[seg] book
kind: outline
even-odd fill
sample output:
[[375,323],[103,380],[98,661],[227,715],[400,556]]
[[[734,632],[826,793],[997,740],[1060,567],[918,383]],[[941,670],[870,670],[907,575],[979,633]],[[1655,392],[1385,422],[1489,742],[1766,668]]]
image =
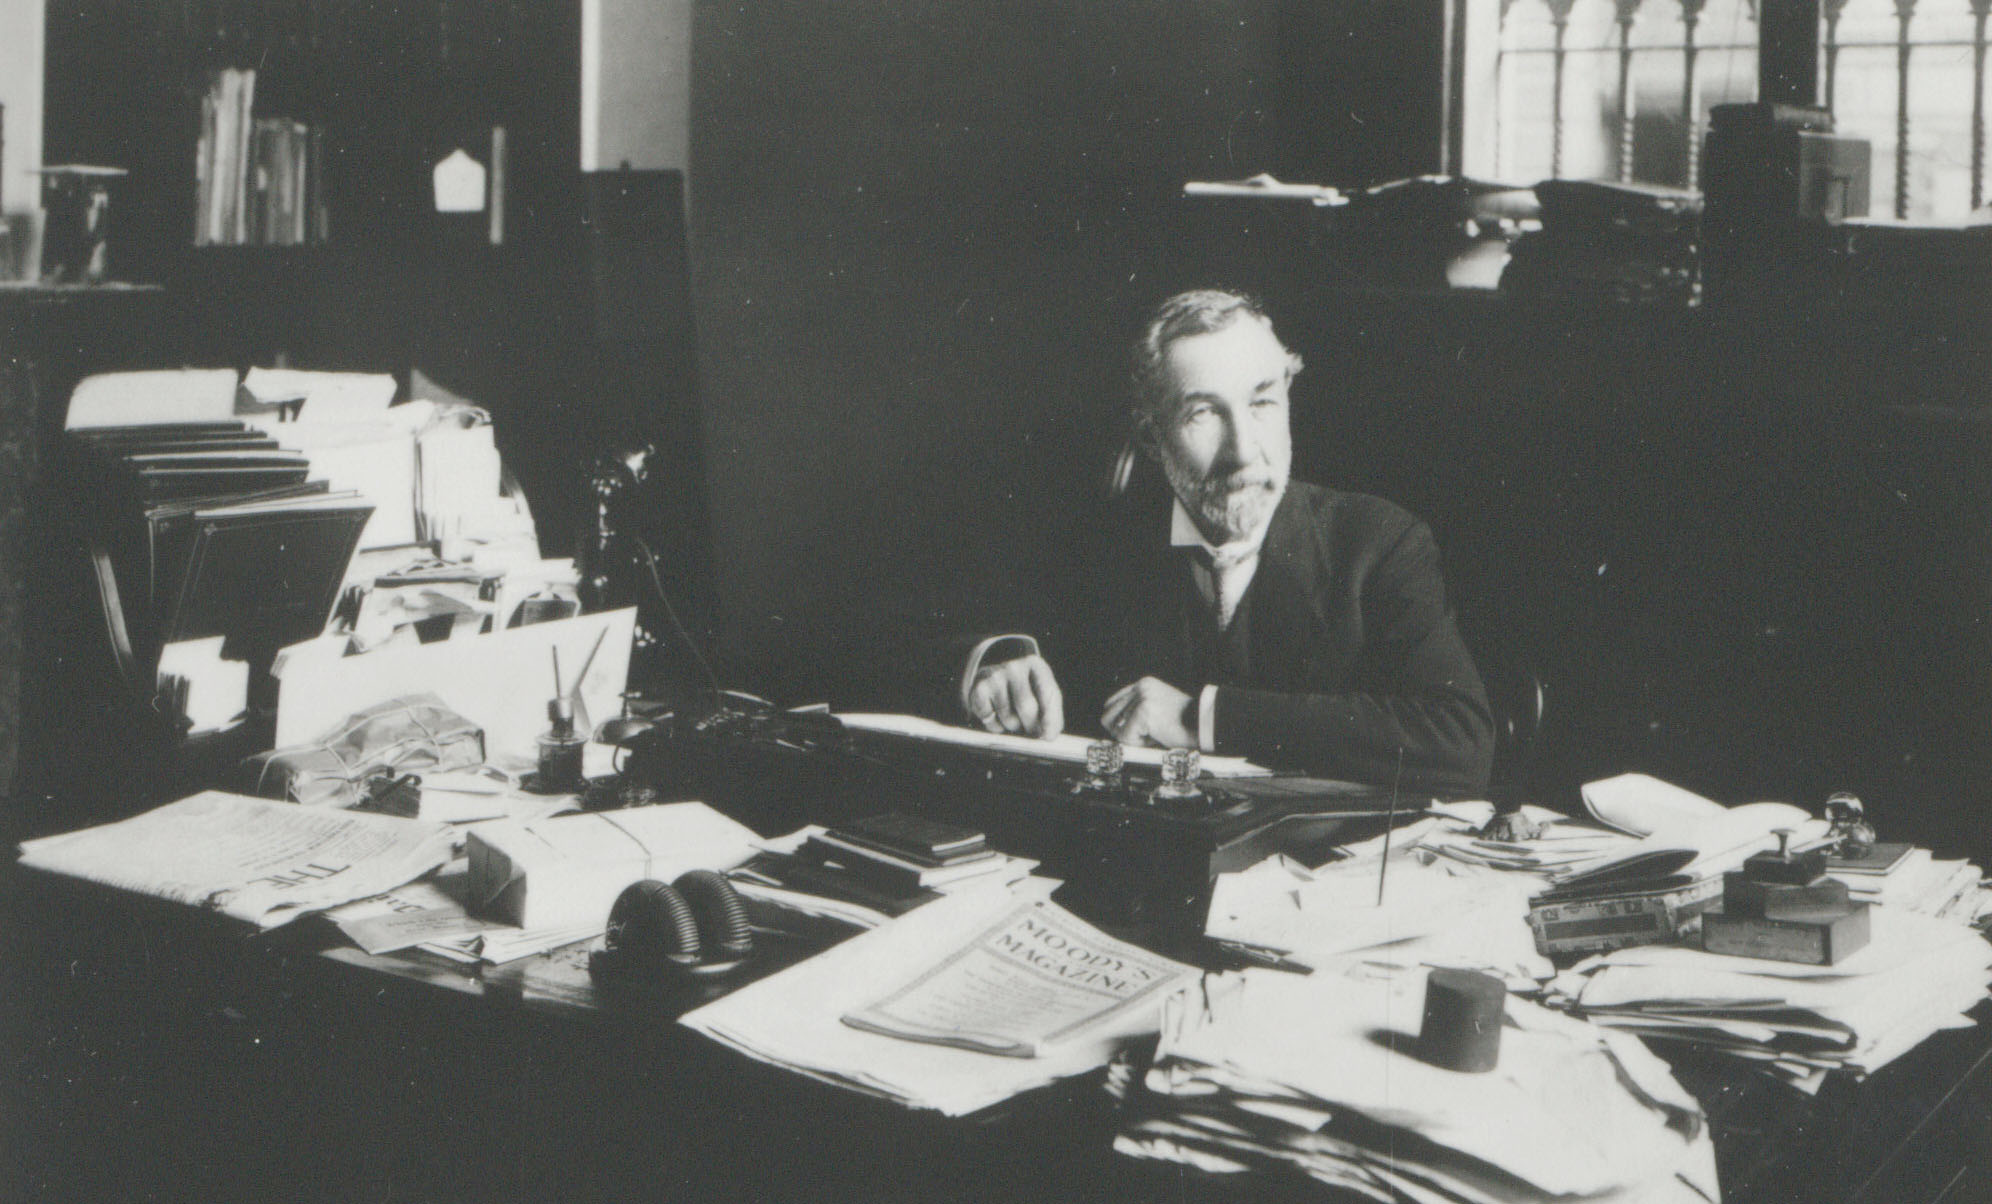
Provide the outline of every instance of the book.
[[882,850],[916,862],[936,864],[977,853],[986,848],[986,838],[982,831],[905,812],[888,812],[869,816],[832,827],[829,834],[844,840]]
[[1540,895],[1533,899],[1527,918],[1539,953],[1547,957],[1608,951],[1636,945],[1671,942],[1682,938],[1693,920],[1721,900],[1722,878],[1705,877],[1657,885],[1640,885],[1618,891],[1575,895]]
[[879,852],[845,844],[826,834],[810,836],[801,847],[801,855],[838,865],[859,878],[889,887],[899,886],[932,888],[999,871],[1008,864],[1007,859],[991,850],[985,850],[983,855],[943,866],[923,866]]
[[813,897],[853,905],[877,916],[879,921],[900,915],[940,897],[936,891],[915,885],[883,884],[868,880],[843,868],[796,854],[762,851],[734,870],[730,876],[743,894],[778,904],[799,902],[788,896]]
[[1829,874],[1845,874],[1883,876],[1896,872],[1908,859],[1912,846],[1905,842],[1880,842],[1872,845],[1865,854],[1856,858],[1836,853],[1828,857],[1827,868]]
[[879,842],[867,839],[834,827],[826,835],[832,842],[856,852],[861,852],[925,868],[939,868],[984,859],[995,854],[984,842],[969,849],[939,857],[902,851]]
[[816,834],[817,839],[855,855],[865,856],[888,863],[919,870],[944,871],[958,866],[987,860],[999,856],[996,851],[986,845],[944,857],[936,857],[905,854],[882,846],[876,842],[845,836],[841,830],[833,828]]

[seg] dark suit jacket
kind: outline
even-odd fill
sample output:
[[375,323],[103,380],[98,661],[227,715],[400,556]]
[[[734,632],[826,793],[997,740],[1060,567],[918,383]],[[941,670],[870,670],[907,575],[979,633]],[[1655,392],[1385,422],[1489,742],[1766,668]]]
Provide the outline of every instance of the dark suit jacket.
[[1440,572],[1438,550],[1427,526],[1391,502],[1294,481],[1273,514],[1254,578],[1229,631],[1221,633],[1193,582],[1188,549],[1170,548],[1167,493],[1124,506],[1103,553],[1070,571],[1094,580],[1093,596],[1043,631],[1042,648],[1065,692],[1068,727],[1092,731],[1107,693],[1150,674],[1194,694],[1215,682],[1215,750],[1321,776],[1386,784],[1397,774],[1400,751],[1404,785],[1456,794],[1484,792],[1493,756],[1493,724],[1480,678],[1457,630]]

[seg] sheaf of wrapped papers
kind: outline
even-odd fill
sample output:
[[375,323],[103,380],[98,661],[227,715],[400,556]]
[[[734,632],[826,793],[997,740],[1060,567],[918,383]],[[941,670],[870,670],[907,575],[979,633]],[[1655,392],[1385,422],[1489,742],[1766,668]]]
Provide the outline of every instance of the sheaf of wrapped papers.
[[1120,1152],[1226,1171],[1285,1164],[1320,1180],[1379,1200],[1446,1201],[1584,1199],[1716,1200],[1712,1152],[1698,1106],[1642,1044],[1510,997],[1498,1068],[1485,1074],[1459,1073],[1428,1064],[1415,1056],[1424,974],[1355,978],[1252,971],[1206,978],[1165,1005],[1156,1060],[1130,1101],[1131,1118],[1115,1142]]
[[1460,839],[1486,821],[1493,808],[1485,803],[1448,806],[1391,834],[1387,869],[1382,836],[1347,847],[1345,857],[1312,869],[1285,857],[1272,857],[1238,873],[1219,875],[1205,931],[1211,937],[1281,954],[1291,961],[1315,969],[1360,962],[1407,966],[1444,966],[1488,970],[1514,985],[1531,984],[1553,972],[1549,962],[1537,953],[1526,920],[1529,896],[1542,887],[1542,879],[1436,854],[1426,843],[1437,838]]
[[1888,906],[1873,907],[1871,943],[1835,966],[1812,966],[1723,955],[1683,946],[1630,948],[1586,959],[1552,979],[1547,1000],[1599,1025],[1658,1039],[1686,1042],[1749,1060],[1803,1089],[1816,1090],[1830,1070],[1843,1069],[1859,1076],[1880,1068],[1940,1029],[1968,1027],[1973,1023],[1964,1013],[1985,996],[1992,979],[1992,945],[1969,925]]

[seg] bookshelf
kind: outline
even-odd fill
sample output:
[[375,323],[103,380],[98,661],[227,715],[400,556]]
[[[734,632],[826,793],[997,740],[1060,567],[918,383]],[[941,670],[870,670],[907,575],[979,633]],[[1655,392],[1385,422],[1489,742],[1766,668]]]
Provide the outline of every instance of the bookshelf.
[[[112,277],[161,284],[180,296],[200,299],[197,320],[220,332],[231,359],[246,354],[378,362],[382,350],[404,350],[394,335],[428,318],[412,305],[446,288],[453,269],[478,260],[514,260],[551,267],[576,241],[574,187],[579,159],[579,3],[573,0],[63,0],[48,9],[45,158],[125,167],[131,172],[113,197]],[[288,245],[200,245],[241,239],[199,236],[203,104],[220,72],[240,81],[254,73],[250,120],[308,130],[319,216]],[[486,215],[438,215],[430,194],[432,166],[459,146],[489,166],[494,127],[504,129],[504,241],[492,246]],[[326,311],[336,297],[373,311],[371,321]],[[550,276],[524,267],[519,277]]]

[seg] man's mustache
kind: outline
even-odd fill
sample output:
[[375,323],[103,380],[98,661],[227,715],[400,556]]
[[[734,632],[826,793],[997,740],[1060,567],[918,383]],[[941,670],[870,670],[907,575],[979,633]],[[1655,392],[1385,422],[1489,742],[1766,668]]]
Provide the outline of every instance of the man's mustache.
[[1207,478],[1203,487],[1206,492],[1220,495],[1243,492],[1253,489],[1262,489],[1269,488],[1275,483],[1272,474],[1260,472],[1241,472],[1222,477]]

